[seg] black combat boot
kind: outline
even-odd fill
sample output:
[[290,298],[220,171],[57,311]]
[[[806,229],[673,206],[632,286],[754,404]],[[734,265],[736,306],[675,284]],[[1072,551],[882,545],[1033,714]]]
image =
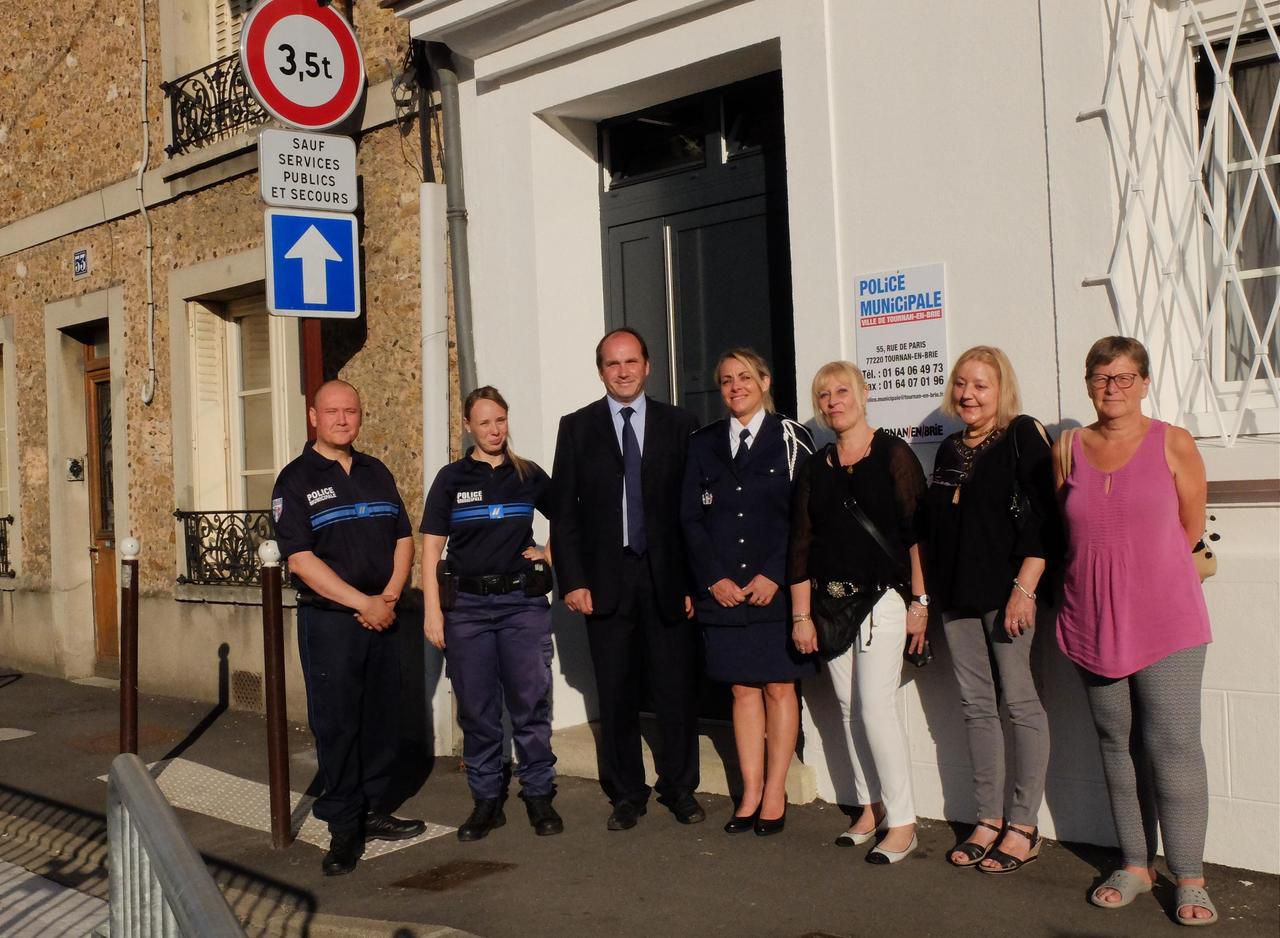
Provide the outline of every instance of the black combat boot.
[[525,795],[524,799],[529,820],[538,836],[548,836],[562,833],[564,829],[563,821],[552,805],[552,795],[532,796]]
[[507,822],[499,799],[476,799],[472,813],[457,831],[459,841],[468,842],[480,840],[487,836],[491,830],[502,826]]

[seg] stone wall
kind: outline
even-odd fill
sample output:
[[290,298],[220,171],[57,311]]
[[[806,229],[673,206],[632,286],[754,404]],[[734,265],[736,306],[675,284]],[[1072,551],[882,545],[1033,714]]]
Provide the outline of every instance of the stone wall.
[[[141,152],[139,94],[140,55],[136,0],[54,0],[48,3],[0,3],[0,30],[6,49],[0,60],[0,225],[62,203],[134,173]],[[158,54],[157,5],[148,2],[149,43]],[[158,69],[151,69],[151,100],[155,109],[161,99]],[[152,150],[155,161],[163,157],[161,130],[153,124]]]
[[[0,3],[0,46],[5,54],[0,56],[0,226],[61,204],[136,174],[141,156],[139,89],[141,65],[137,0],[51,0],[41,3],[16,2]],[[370,86],[391,78],[391,69],[401,69],[408,46],[407,26],[373,3],[356,4],[354,25],[360,41]],[[168,106],[161,87],[162,73],[160,5],[174,0],[145,0],[148,49],[148,101],[150,112],[150,170],[165,160],[163,109]]]
[[[156,392],[150,406],[140,400],[147,369],[144,228],[137,213],[45,241],[0,259],[0,274],[9,285],[0,314],[14,317],[14,341],[4,360],[16,373],[17,422],[12,456],[21,466],[13,502],[21,514],[18,589],[46,590],[50,587],[49,457],[44,312],[49,303],[118,286],[123,290],[126,356],[125,391],[128,437],[116,456],[128,458],[130,524],[143,543],[141,586],[146,593],[171,595],[176,575],[173,446],[189,445],[172,437],[168,272],[215,258],[263,248],[263,220],[255,173],[248,172],[153,206]],[[138,38],[133,0],[57,0],[48,6],[3,4],[0,25],[17,45],[0,70],[0,228],[135,173],[140,152],[137,115]],[[401,483],[404,497],[415,522],[421,510],[421,385],[417,192],[420,157],[417,123],[375,129],[359,139],[359,170],[363,178],[363,238],[366,312],[362,341],[348,353],[340,375],[361,389],[367,408],[361,446],[386,461]],[[372,85],[389,77],[388,63],[399,69],[409,44],[405,25],[372,4],[359,4],[355,15]],[[147,1],[149,43],[153,48],[151,169],[165,162],[159,68],[158,2]],[[82,280],[72,278],[72,252],[88,247],[92,272]]]

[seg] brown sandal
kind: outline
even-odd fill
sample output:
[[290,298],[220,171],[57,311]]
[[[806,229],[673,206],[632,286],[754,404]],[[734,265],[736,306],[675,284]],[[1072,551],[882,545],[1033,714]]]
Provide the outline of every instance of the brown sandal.
[[978,867],[980,872],[996,875],[1012,873],[1017,871],[1026,865],[1038,859],[1041,843],[1041,839],[1038,833],[1038,826],[1029,833],[1011,825],[1006,825],[1005,831],[1019,834],[1030,842],[1031,846],[1029,853],[1025,858],[1020,859],[997,849],[993,849],[986,856],[1000,865],[996,868]]
[[[998,843],[1004,830],[981,820],[974,826],[974,832],[979,828],[985,828],[996,833],[997,837],[992,843],[984,847],[967,839],[954,847],[948,854],[948,860],[953,866],[964,868],[975,866],[988,856]],[[954,854],[962,854],[966,860],[959,862],[954,859]]]

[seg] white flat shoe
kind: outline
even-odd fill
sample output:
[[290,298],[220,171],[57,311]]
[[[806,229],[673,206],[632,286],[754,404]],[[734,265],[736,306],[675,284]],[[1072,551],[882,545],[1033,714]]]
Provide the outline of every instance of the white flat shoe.
[[850,829],[843,832],[836,838],[835,845],[843,847],[849,847],[861,845],[869,842],[886,829],[884,821],[883,820],[870,831],[866,832],[858,832]]
[[918,837],[913,833],[912,839],[905,850],[898,852],[886,850],[881,846],[877,846],[868,853],[866,861],[872,864],[883,865],[896,863],[904,859],[918,848]]

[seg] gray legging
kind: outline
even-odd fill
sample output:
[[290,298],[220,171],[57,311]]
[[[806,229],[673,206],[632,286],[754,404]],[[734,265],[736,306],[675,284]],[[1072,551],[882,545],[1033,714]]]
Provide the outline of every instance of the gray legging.
[[1201,739],[1201,687],[1207,645],[1199,645],[1172,654],[1125,678],[1109,679],[1081,669],[1097,732],[1116,830],[1125,865],[1150,868],[1156,854],[1158,823],[1170,872],[1175,878],[1200,878],[1208,818],[1207,774]]
[[[1035,827],[1044,790],[1049,753],[1048,721],[1031,674],[1030,659],[1033,631],[1011,640],[1003,627],[1003,609],[975,617],[952,612],[943,614],[944,629],[960,691],[974,778],[978,818],[1004,818],[1010,823]],[[1005,739],[998,710],[997,680],[1013,726],[1013,802],[1005,812]]]

